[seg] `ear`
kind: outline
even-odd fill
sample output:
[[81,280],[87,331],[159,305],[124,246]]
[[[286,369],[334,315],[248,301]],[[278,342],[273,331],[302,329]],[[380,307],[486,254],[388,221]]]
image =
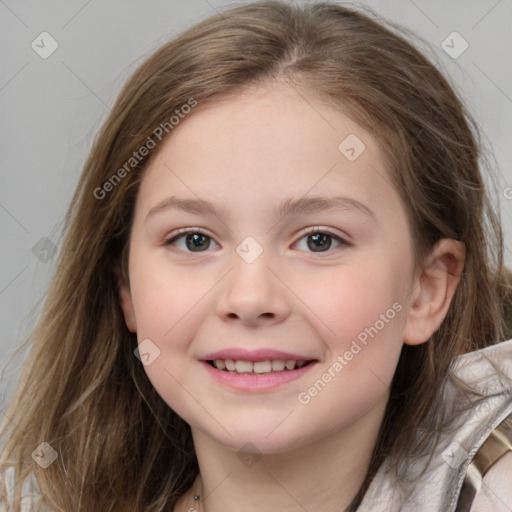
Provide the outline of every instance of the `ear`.
[[119,298],[120,304],[124,314],[125,322],[128,328],[132,332],[136,332],[136,322],[133,305],[130,292],[126,284],[122,282],[119,287]]
[[416,345],[426,342],[438,329],[446,316],[460,279],[464,266],[466,252],[464,243],[453,239],[442,239],[436,245],[421,267],[413,284],[413,291],[410,298],[407,320],[404,328],[403,339],[404,343],[410,345]]

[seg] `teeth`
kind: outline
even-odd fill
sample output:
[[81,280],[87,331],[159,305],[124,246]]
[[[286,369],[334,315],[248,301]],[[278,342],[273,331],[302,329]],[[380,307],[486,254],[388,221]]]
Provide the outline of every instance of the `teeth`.
[[224,360],[220,359],[213,360],[213,363],[215,368],[233,373],[251,373],[260,374],[274,372],[278,372],[286,370],[293,370],[297,368],[302,368],[308,361],[284,360],[268,360],[255,362],[244,360],[234,360],[228,359]]
[[248,372],[252,372],[253,370],[253,363],[249,361],[239,360],[238,359],[235,363],[235,367],[237,372],[239,373]]
[[285,366],[285,361],[283,360],[275,360],[273,361],[272,362],[272,370],[276,371],[280,371],[284,370]]
[[253,371],[256,373],[263,373],[270,372],[272,369],[271,360],[267,360],[265,361],[254,362],[254,367]]

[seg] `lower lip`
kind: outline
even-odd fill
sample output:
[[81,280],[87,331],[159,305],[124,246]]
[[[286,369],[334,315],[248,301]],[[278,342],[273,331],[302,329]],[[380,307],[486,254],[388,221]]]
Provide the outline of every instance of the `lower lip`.
[[205,361],[201,361],[205,368],[216,381],[233,388],[241,390],[253,391],[266,390],[276,388],[284,384],[300,378],[309,371],[312,367],[316,365],[316,361],[295,370],[286,370],[270,374],[252,375],[231,373],[215,368]]

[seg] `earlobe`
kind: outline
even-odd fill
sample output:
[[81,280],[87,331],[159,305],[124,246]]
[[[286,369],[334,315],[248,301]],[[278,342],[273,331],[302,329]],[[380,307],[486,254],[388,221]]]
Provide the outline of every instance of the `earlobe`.
[[416,278],[410,298],[408,315],[403,334],[404,343],[410,345],[416,345],[426,342],[437,331],[447,314],[458,284],[464,267],[465,257],[465,247],[463,242],[451,239],[441,239],[423,265],[418,277]]
[[120,304],[124,314],[125,322],[128,328],[132,332],[136,332],[136,322],[133,305],[130,292],[126,284],[122,283],[119,287],[119,298]]

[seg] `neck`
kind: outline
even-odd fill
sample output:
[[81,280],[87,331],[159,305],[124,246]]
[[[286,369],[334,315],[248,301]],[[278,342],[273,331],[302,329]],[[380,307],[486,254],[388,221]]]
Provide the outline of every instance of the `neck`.
[[[264,510],[279,510],[283,512],[295,512],[305,510],[321,510],[325,512],[338,512],[347,510],[365,480],[386,404],[384,402],[368,413],[365,421],[359,421],[338,432],[332,433],[308,444],[302,444],[285,452],[275,453],[241,453],[218,442],[197,429],[192,430],[200,471],[200,475],[188,495],[187,502],[199,512],[234,512],[242,509],[246,512],[254,512]],[[199,503],[193,500],[193,493],[200,494]]]

